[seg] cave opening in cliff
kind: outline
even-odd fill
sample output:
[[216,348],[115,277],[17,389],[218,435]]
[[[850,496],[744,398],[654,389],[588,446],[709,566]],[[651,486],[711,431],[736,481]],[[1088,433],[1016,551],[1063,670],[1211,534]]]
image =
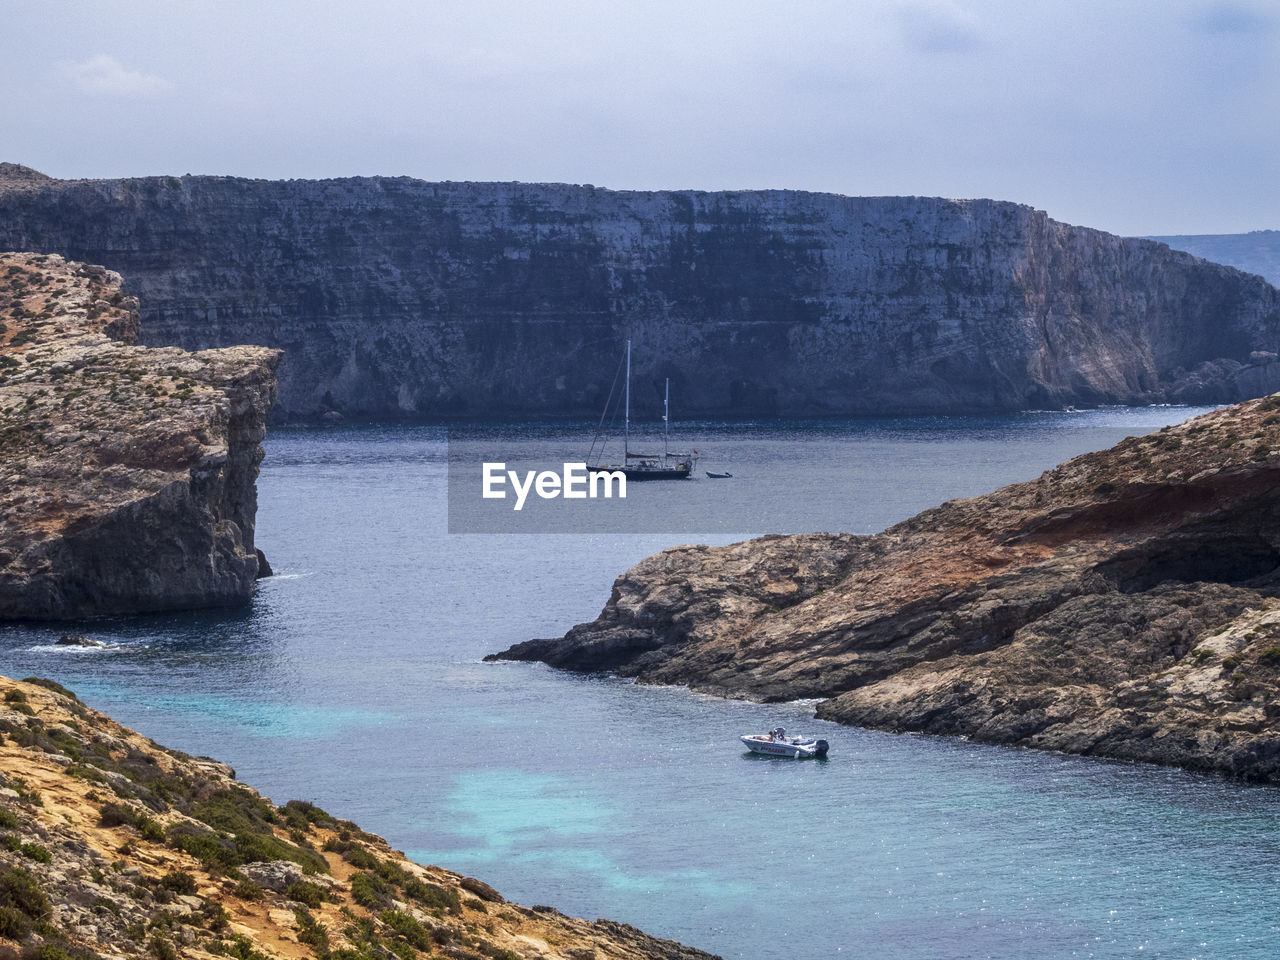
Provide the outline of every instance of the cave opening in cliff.
[[1099,567],[1099,572],[1114,582],[1121,591],[1128,593],[1140,592],[1165,582],[1211,582],[1239,584],[1273,574],[1280,570],[1280,549],[1261,536],[1247,537],[1233,537],[1180,539],[1176,542],[1166,542],[1121,554]]

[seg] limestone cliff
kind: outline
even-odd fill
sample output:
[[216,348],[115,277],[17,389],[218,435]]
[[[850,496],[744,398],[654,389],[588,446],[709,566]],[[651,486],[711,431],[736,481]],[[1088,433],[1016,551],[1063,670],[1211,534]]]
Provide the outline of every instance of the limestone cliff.
[[633,401],[639,418],[657,414],[664,377],[669,377],[678,415],[807,415],[986,411],[1110,403],[1230,401],[1280,388],[1280,367],[1253,356],[1280,351],[1280,299],[1264,281],[1153,243],[1063,224],[1030,207],[1007,202],[908,197],[858,198],[791,191],[639,192],[553,184],[432,183],[400,177],[284,182],[201,176],[62,182],[10,164],[0,166],[0,247],[53,252],[119,269],[143,303],[144,341],[193,349],[250,342],[284,349],[279,408],[284,414],[393,416],[598,414],[626,334],[636,340]]
[[527,908],[509,902],[485,882],[410,861],[383,840],[306,802],[291,801],[278,807],[235,778],[226,764],[167,750],[89,708],[54,682],[0,680],[0,956],[54,958],[192,958],[390,960],[430,957],[480,960],[716,960],[710,954],[646,935],[624,923],[572,919],[547,906]]
[[599,619],[573,628],[561,639],[528,641],[496,656],[580,670],[613,670],[645,682],[686,684],[708,692],[766,700],[823,698],[818,716],[861,726],[965,735],[979,740],[1178,765],[1280,783],[1280,399],[1279,395],[1223,409],[1064,463],[1035,480],[936,507],[874,536],[772,536],[720,548],[681,546],[644,560],[619,578]]
[[0,253],[0,617],[49,619],[234,604],[248,599],[261,566],[255,544],[256,483],[267,412],[273,399],[278,351],[260,347],[239,347],[190,353],[177,348],[155,349],[132,345],[138,333],[138,303],[122,291],[120,276],[105,269],[38,254]]

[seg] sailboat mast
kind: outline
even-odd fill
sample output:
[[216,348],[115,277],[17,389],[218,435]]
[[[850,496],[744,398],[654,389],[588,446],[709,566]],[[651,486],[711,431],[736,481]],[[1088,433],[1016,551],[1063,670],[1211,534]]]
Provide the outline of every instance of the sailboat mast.
[[629,338],[626,342],[626,368],[625,391],[624,436],[624,467],[628,453],[629,435],[630,389],[631,351],[631,342]]
[[669,377],[665,380],[664,403],[664,414],[663,418],[664,424],[664,458],[669,456],[668,449],[669,406]]

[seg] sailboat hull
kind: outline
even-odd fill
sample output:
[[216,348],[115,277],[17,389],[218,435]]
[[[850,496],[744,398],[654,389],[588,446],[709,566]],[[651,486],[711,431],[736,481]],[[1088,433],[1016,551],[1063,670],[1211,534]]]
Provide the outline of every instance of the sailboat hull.
[[688,479],[692,474],[692,463],[682,463],[675,466],[668,467],[662,466],[630,466],[624,467],[613,465],[597,465],[588,467],[588,472],[622,472],[628,481],[635,482],[654,480],[675,480]]
[[628,481],[671,480],[686,479],[690,477],[691,469],[686,466],[675,468],[659,468],[649,469],[633,467],[625,468],[623,472]]

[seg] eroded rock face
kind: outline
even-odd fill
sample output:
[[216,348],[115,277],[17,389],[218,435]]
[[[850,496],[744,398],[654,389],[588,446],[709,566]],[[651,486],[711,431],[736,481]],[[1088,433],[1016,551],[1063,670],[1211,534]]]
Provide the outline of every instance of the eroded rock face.
[[533,640],[496,656],[583,670],[610,669],[646,682],[686,684],[707,692],[765,700],[824,698],[819,716],[855,725],[965,735],[974,739],[1173,764],[1265,781],[1280,779],[1280,395],[1220,410],[1070,461],[1034,480],[973,499],[951,501],[873,536],[796,536],[764,538],[721,548],[679,547],[646,559],[619,578],[600,617],[555,640]]
[[106,269],[33,253],[0,254],[0,618],[50,619],[236,604],[249,599],[260,566],[254,544],[256,486],[267,412],[272,403],[279,352],[261,347],[238,347],[192,353],[175,348],[154,349],[133,345],[138,333],[138,301],[123,293],[120,276]]
[[1227,402],[1280,389],[1280,365],[1254,359],[1254,352],[1280,352],[1280,300],[1265,281],[1157,244],[1059,223],[1031,207],[1006,202],[909,197],[856,198],[791,191],[637,192],[553,184],[431,183],[401,177],[279,182],[216,177],[57,181],[12,166],[0,172],[0,248],[39,249],[119,269],[142,302],[144,342],[196,349],[248,342],[284,348],[279,410],[293,416],[598,415],[626,336],[634,340],[633,408],[640,418],[657,415],[668,376],[679,415],[952,413],[1136,402]]

